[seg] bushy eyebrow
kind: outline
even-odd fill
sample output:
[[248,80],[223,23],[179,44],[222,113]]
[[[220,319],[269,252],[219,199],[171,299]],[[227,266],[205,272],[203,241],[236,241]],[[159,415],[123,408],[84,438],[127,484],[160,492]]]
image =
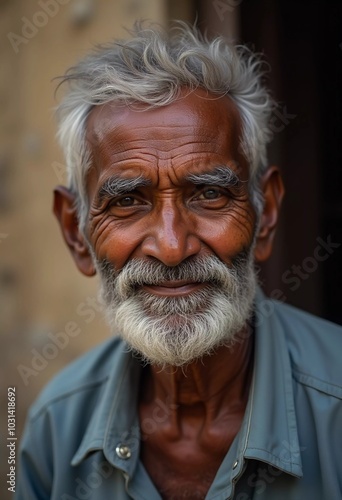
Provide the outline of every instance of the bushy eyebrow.
[[[226,188],[232,187],[239,188],[241,187],[242,182],[236,173],[229,166],[218,166],[209,171],[197,174],[190,174],[185,177],[185,180],[196,185],[214,185]],[[139,188],[151,185],[153,183],[142,175],[138,177],[129,179],[119,176],[112,176],[107,179],[100,188],[97,195],[97,203],[101,204],[105,199],[122,195],[133,191]]]
[[99,190],[97,196],[97,200],[100,205],[106,198],[119,196],[133,191],[141,187],[150,185],[151,181],[141,176],[134,178],[129,179],[118,176],[110,176],[104,183]]
[[227,188],[231,187],[240,188],[242,183],[239,177],[230,167],[226,166],[218,166],[213,169],[207,172],[196,174],[191,174],[186,177],[186,180],[196,185],[214,185],[223,187]]

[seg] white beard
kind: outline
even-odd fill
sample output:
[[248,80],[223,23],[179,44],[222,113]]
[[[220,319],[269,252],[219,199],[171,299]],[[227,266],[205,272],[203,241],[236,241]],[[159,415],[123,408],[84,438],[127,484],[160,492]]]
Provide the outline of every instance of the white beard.
[[[184,366],[194,360],[210,354],[221,345],[231,346],[251,315],[256,289],[257,279],[253,261],[252,247],[246,256],[239,256],[230,268],[216,257],[194,258],[190,261],[185,261],[176,267],[168,267],[160,263],[133,258],[118,274],[108,261],[96,262],[96,268],[101,279],[100,298],[104,304],[107,321],[111,327],[117,329],[124,340],[147,362],[160,365]],[[158,285],[161,281],[187,279],[193,282],[209,282],[208,286],[182,297],[159,297],[142,290],[141,285]]]

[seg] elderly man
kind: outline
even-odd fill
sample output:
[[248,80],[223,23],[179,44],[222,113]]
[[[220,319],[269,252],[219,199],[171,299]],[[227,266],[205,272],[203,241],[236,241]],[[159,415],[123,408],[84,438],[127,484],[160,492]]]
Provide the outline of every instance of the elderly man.
[[69,186],[55,189],[54,210],[78,269],[86,276],[100,275],[101,294],[109,324],[118,335],[75,362],[50,383],[31,410],[22,444],[18,499],[146,499],[326,500],[342,498],[342,376],[339,368],[342,343],[341,328],[282,304],[267,300],[258,289],[254,263],[266,260],[270,256],[283,190],[279,169],[267,165],[266,146],[271,136],[268,123],[275,104],[262,83],[262,63],[246,49],[230,47],[220,38],[207,42],[193,29],[179,23],[170,37],[155,29],[137,29],[132,39],[100,48],[66,73],[70,88],[60,107],[59,139],[65,152],[69,173]]

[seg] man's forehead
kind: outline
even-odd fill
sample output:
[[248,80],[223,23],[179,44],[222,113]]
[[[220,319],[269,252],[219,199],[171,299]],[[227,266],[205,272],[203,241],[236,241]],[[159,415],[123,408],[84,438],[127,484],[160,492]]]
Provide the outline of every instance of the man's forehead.
[[158,137],[172,139],[173,136],[196,134],[204,139],[213,137],[217,138],[230,136],[235,140],[240,138],[241,124],[239,113],[235,104],[228,96],[215,97],[200,89],[187,94],[183,92],[177,100],[165,106],[152,108],[140,103],[135,103],[131,105],[115,102],[111,102],[92,108],[87,121],[87,142],[93,148],[98,148],[114,131],[119,141],[121,133],[127,134],[131,130],[139,131],[141,137],[148,136],[150,129],[156,129]]
[[87,176],[88,196],[94,195],[111,176],[122,176],[125,180],[144,177],[154,186],[163,189],[171,182],[174,186],[181,185],[190,173],[197,174],[204,173],[219,166],[231,167],[241,180],[247,180],[249,175],[247,162],[240,151],[240,118],[235,103],[225,95],[219,99],[197,90],[166,106],[151,109],[146,106],[130,107],[126,105],[109,103],[93,109],[90,114],[88,124],[88,133],[92,155],[92,164]]

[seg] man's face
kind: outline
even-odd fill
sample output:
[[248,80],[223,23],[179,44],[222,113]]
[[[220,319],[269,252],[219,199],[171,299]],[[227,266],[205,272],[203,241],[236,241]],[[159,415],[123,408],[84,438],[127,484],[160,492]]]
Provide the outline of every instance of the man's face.
[[[149,110],[108,104],[94,108],[88,119],[87,136],[92,149],[93,163],[87,179],[87,187],[90,204],[86,233],[102,279],[103,295],[107,304],[108,315],[131,345],[150,360],[161,363],[184,364],[225,342],[229,342],[249,317],[255,289],[252,249],[256,227],[256,217],[248,195],[248,166],[239,152],[240,120],[235,106],[228,97],[214,98],[199,90],[165,107]],[[157,336],[163,337],[163,347],[150,345]],[[200,329],[203,342],[197,337]]]

